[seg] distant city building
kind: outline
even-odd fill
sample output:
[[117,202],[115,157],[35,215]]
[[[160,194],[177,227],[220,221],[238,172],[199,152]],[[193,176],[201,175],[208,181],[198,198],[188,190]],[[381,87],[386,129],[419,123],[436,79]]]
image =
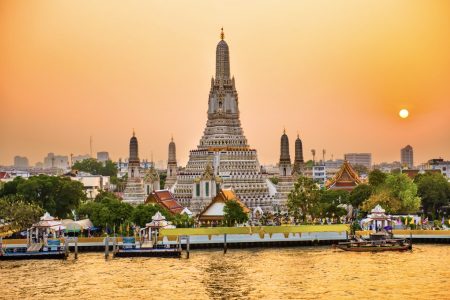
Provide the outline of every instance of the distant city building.
[[347,153],[345,154],[344,155],[344,160],[346,160],[352,165],[361,165],[367,167],[369,170],[372,166],[372,158],[371,153]]
[[78,162],[82,161],[86,159],[90,159],[91,158],[90,155],[86,154],[84,155],[80,155],[72,156],[72,165],[77,162]]
[[110,159],[109,157],[109,153],[105,151],[101,151],[103,152],[97,152],[97,160],[101,162],[104,162]]
[[407,146],[401,149],[401,162],[402,166],[410,168],[413,168],[414,164],[413,157],[413,150],[412,146],[408,145]]
[[15,156],[14,159],[14,167],[18,169],[25,169],[29,167],[29,162],[27,157],[19,156]]
[[57,169],[61,169],[65,170],[69,168],[69,160],[68,156],[56,155],[53,153],[48,153],[47,157],[44,158],[43,168],[46,169],[53,169],[53,168]]
[[101,191],[110,190],[110,176],[93,175],[86,173],[82,172],[78,172],[75,176],[69,177],[73,180],[79,181],[83,184],[85,193],[88,199],[94,199]]
[[450,178],[450,161],[444,161],[444,159],[440,158],[438,159],[432,159],[428,161],[426,165],[426,169],[436,170],[440,170],[442,174],[449,178]]
[[395,161],[390,163],[384,162],[380,163],[373,166],[373,169],[377,169],[382,171],[386,173],[390,173],[393,170],[400,169],[402,166],[400,162],[399,161]]

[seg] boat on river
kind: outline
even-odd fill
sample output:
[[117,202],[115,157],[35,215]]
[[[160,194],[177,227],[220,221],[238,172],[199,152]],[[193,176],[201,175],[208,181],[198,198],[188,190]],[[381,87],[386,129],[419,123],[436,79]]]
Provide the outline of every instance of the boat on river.
[[369,234],[369,239],[365,240],[360,237],[354,237],[352,241],[338,243],[335,247],[344,251],[363,252],[373,252],[396,251],[401,251],[412,250],[412,238],[408,239],[398,239],[393,237],[392,230],[392,221],[391,217],[386,215],[384,209],[378,204],[371,212],[365,220],[375,232]]
[[374,252],[397,251],[403,251],[412,250],[412,239],[396,239],[388,232],[383,231],[370,234],[369,240],[365,240],[361,238],[355,238],[355,240],[347,242],[341,242],[334,246],[337,248],[345,251],[360,252]]

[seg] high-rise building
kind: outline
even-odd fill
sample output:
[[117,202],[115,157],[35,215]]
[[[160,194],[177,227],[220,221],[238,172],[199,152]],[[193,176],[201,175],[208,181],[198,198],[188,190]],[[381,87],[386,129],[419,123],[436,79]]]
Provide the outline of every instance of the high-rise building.
[[190,150],[189,160],[185,169],[180,171],[177,175],[177,180],[174,187],[174,194],[183,206],[187,206],[195,215],[211,202],[220,188],[232,188],[239,198],[251,209],[259,207],[265,210],[272,210],[277,201],[274,196],[276,192],[269,191],[268,180],[262,175],[257,157],[257,151],[250,147],[241,127],[238,96],[234,77],[230,77],[230,58],[228,45],[224,39],[224,35],[222,31],[220,40],[216,48],[216,75],[211,80],[211,86],[209,94],[206,127],[196,150]]
[[53,153],[48,153],[47,157],[44,158],[44,162],[43,167],[45,169],[61,169],[65,170],[69,168],[69,160],[68,156],[56,155]]
[[14,168],[19,169],[25,169],[29,167],[29,162],[27,157],[19,156],[15,156],[14,159]]
[[412,146],[408,145],[401,149],[401,162],[402,166],[409,168],[413,168],[414,164],[413,157],[413,150]]
[[97,160],[101,162],[104,162],[110,159],[109,157],[109,153],[105,151],[100,151],[102,152],[97,152]]
[[372,166],[372,158],[371,153],[348,153],[344,154],[344,160],[347,160],[352,166],[359,165],[365,166],[366,168],[370,169]]
[[86,154],[82,155],[78,155],[72,156],[72,165],[77,162],[80,162],[84,160],[89,159],[91,158],[89,154]]

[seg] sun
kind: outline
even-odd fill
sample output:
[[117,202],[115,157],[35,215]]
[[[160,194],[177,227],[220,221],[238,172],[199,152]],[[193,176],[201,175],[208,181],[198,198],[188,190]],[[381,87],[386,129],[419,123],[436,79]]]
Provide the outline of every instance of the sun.
[[409,111],[406,109],[401,109],[399,113],[399,116],[404,119],[408,117],[409,115]]

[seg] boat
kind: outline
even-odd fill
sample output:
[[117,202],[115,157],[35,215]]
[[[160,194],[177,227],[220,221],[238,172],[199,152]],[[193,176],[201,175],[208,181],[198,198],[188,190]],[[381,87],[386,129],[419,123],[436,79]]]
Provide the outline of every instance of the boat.
[[365,240],[360,237],[353,237],[353,239],[347,242],[341,242],[333,247],[346,251],[361,252],[373,252],[396,251],[401,251],[412,250],[412,236],[409,240],[405,239],[397,239],[393,237],[392,230],[392,221],[391,217],[386,215],[384,209],[379,205],[377,205],[364,221],[369,224],[369,226],[373,231],[369,236],[369,240]]
[[397,239],[393,238],[391,233],[384,231],[374,233],[370,234],[370,240],[364,240],[361,238],[354,238],[354,240],[347,242],[341,242],[334,246],[339,249],[346,251],[359,252],[374,252],[397,251],[403,251],[412,250],[412,239],[407,240],[405,239]]

